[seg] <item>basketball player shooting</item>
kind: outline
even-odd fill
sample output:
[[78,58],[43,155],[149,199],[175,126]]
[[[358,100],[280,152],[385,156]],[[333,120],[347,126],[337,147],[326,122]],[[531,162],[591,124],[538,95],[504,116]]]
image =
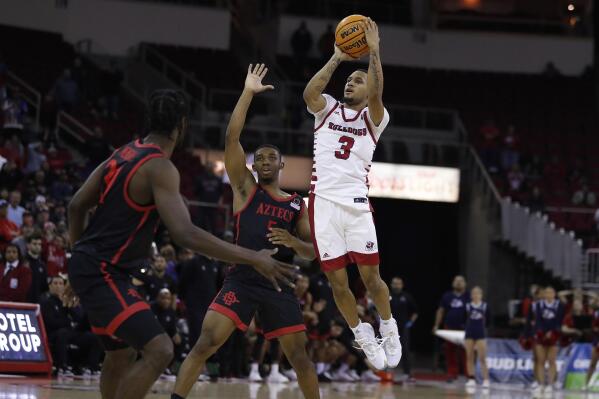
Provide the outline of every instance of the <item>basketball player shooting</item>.
[[[397,366],[402,354],[397,325],[391,314],[388,287],[380,277],[377,238],[371,208],[368,197],[368,175],[377,142],[389,121],[389,115],[382,102],[383,76],[380,58],[378,26],[368,17],[360,24],[364,31],[370,54],[368,71],[358,69],[348,77],[345,85],[343,102],[339,102],[329,95],[323,93],[339,63],[354,59],[335,46],[334,54],[324,67],[308,82],[303,94],[308,110],[315,118],[313,174],[310,195],[309,213],[314,245],[322,268],[330,281],[336,304],[355,335],[356,340],[373,366],[378,369]],[[379,330],[383,339],[377,339],[370,324],[361,322],[358,315],[355,298],[350,290],[345,267],[351,263],[356,263],[363,281],[372,298],[381,317]]]
[[[256,251],[230,244],[193,225],[179,190],[180,175],[170,158],[177,145],[182,143],[188,124],[188,104],[182,92],[170,90],[158,90],[150,98],[148,117],[149,133],[144,139],[136,140],[118,149],[95,169],[71,200],[68,210],[70,239],[74,242],[72,257],[69,262],[69,280],[87,314],[94,333],[98,334],[106,350],[100,381],[101,396],[105,399],[141,399],[172,360],[173,344],[146,303],[131,283],[131,272],[146,263],[155,231],[160,219],[166,225],[174,241],[179,245],[223,261],[247,264],[261,274],[269,284],[279,287],[277,280],[293,285],[290,280],[295,276],[294,267],[273,258],[274,250]],[[96,210],[86,223],[91,209]]]
[[[262,81],[268,70],[263,64],[249,66],[243,91],[232,114],[227,130],[225,149],[225,165],[234,195],[233,204],[237,226],[237,243],[241,246],[257,250],[275,248],[278,252],[274,258],[284,262],[291,262],[295,253],[309,260],[316,258],[311,238],[309,221],[303,200],[298,194],[290,195],[281,190],[279,184],[279,172],[284,166],[279,149],[272,145],[264,144],[255,151],[253,169],[257,173],[258,183],[246,165],[245,153],[240,142],[240,137],[251,102],[255,94],[274,89],[269,85],[263,85]],[[246,331],[256,312],[259,312],[265,337],[269,339],[278,338],[282,349],[297,375],[300,388],[307,399],[319,399],[318,379],[313,365],[306,351],[307,339],[303,317],[298,299],[288,287],[274,289],[268,280],[247,265],[240,262],[229,270],[221,290],[210,306],[203,322],[201,335],[182,365],[178,375],[172,399],[180,399],[186,397],[203,369],[206,360],[224,344],[236,328]]]

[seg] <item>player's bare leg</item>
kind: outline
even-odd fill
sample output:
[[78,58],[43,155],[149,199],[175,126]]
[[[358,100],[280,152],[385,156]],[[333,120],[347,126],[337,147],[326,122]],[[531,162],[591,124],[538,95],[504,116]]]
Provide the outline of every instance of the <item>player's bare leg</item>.
[[227,340],[234,331],[236,327],[233,321],[220,313],[208,310],[203,322],[201,334],[199,338],[181,366],[178,373],[172,398],[184,398],[188,395],[204,368],[206,360],[216,352]]
[[320,399],[318,382],[318,378],[313,364],[306,350],[307,337],[304,331],[298,333],[290,334],[279,337],[279,341],[282,349],[289,362],[297,374],[298,382],[303,394],[306,399]]
[[376,368],[380,370],[384,369],[387,365],[387,361],[385,353],[382,347],[377,342],[372,325],[360,322],[359,316],[357,310],[357,304],[354,296],[349,286],[347,274],[345,269],[338,270],[325,273],[331,285],[336,305],[355,335],[356,341],[366,355],[371,364]]
[[362,279],[381,317],[379,331],[384,340],[383,347],[387,360],[387,365],[392,368],[398,365],[402,355],[402,351],[397,323],[391,314],[389,290],[387,284],[381,279],[378,265],[358,265],[358,269]]
[[357,302],[349,286],[347,273],[345,269],[342,269],[329,272],[324,272],[330,282],[336,305],[344,318],[351,328],[356,328],[360,322],[357,310]]
[[121,380],[114,397],[116,399],[143,399],[151,387],[172,360],[174,353],[172,340],[167,334],[163,333],[155,337],[146,344],[142,351],[142,357],[138,360],[130,367]]
[[102,399],[111,399],[115,398],[116,392],[122,378],[126,375],[126,371],[135,363],[137,355],[137,351],[132,348],[123,349],[111,351],[107,351],[102,366],[100,381],[100,390]]
[[363,282],[375,305],[379,314],[383,320],[388,320],[391,318],[390,297],[389,290],[387,284],[381,279],[379,267],[378,265],[359,265],[358,269]]

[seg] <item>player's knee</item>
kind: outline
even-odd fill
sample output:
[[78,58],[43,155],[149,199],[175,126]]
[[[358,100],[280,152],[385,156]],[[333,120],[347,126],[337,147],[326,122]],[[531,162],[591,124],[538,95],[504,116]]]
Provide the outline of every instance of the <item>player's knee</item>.
[[144,349],[143,355],[146,360],[156,368],[162,370],[169,365],[174,357],[174,348],[172,340],[165,333],[152,341],[152,343],[146,346]]
[[369,274],[363,278],[364,283],[368,291],[373,294],[378,292],[386,288],[385,284],[380,277],[376,274],[372,273],[373,274]]
[[220,340],[212,330],[208,329],[203,329],[199,339],[192,349],[193,356],[202,356],[206,357],[216,352],[220,345]]

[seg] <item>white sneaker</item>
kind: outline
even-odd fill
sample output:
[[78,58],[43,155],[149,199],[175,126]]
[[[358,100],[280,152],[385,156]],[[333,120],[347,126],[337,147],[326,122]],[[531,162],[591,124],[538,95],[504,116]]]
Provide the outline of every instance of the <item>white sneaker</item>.
[[391,368],[396,368],[402,358],[402,348],[396,320],[392,317],[389,324],[381,323],[380,324],[379,330],[384,341],[382,345],[384,351],[387,359],[387,366]]
[[543,392],[544,392],[545,395],[551,395],[553,392],[553,387],[550,385],[546,385]]
[[199,375],[197,381],[202,382],[210,381],[210,376],[208,375],[209,374],[203,373]]
[[490,389],[490,381],[488,380],[484,380],[482,385],[483,389]]
[[358,373],[354,369],[350,369],[348,372],[348,375],[352,377],[354,381],[360,381],[361,378],[360,377]]
[[260,371],[252,370],[250,373],[249,377],[248,375],[248,380],[251,382],[262,382],[263,380],[259,372]]
[[266,377],[266,382],[271,383],[287,383],[289,382],[289,378],[279,372],[274,372],[270,371],[272,372]]
[[361,380],[364,382],[380,382],[381,380],[381,378],[375,374],[372,370],[368,370],[362,373]]
[[61,378],[73,378],[74,376],[74,374],[71,368],[67,367],[69,368],[61,369],[59,369],[58,373],[58,377]]
[[368,360],[372,365],[374,367],[379,370],[384,370],[387,363],[385,352],[381,344],[379,344],[375,336],[373,327],[368,323],[360,323],[355,334],[355,341],[364,352]]
[[287,369],[282,372],[282,374],[286,376],[290,381],[297,381],[297,375],[294,369]]
[[532,390],[535,390],[539,388],[539,385],[537,381],[533,381],[530,386],[531,391]]
[[475,388],[476,386],[476,381],[473,379],[468,379],[468,380],[465,385],[467,389],[468,388]]
[[333,380],[333,381],[340,382],[355,382],[354,378],[352,376],[351,377],[347,371],[338,370],[332,374]]

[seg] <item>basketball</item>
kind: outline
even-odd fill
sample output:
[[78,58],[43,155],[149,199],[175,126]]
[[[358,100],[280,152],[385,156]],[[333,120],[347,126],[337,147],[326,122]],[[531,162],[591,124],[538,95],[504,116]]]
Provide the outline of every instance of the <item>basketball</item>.
[[335,33],[335,37],[336,45],[345,53],[354,58],[359,58],[368,53],[369,49],[364,32],[359,22],[366,20],[366,16],[355,14],[346,17],[338,23]]

